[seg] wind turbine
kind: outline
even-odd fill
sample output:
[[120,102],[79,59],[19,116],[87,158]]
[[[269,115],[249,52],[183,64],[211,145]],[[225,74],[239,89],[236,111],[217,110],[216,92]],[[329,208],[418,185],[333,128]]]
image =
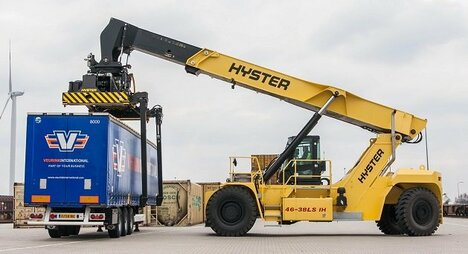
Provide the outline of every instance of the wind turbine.
[[7,100],[0,116],[0,120],[1,119],[10,100],[12,101],[11,118],[10,153],[10,168],[9,189],[9,195],[13,195],[13,187],[15,179],[15,170],[16,148],[16,97],[22,96],[25,92],[16,91],[12,91],[11,65],[11,41],[9,44],[9,91]]

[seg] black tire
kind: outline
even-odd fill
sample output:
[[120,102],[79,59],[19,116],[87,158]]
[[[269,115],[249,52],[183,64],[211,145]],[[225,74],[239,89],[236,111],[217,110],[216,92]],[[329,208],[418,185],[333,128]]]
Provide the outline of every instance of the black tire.
[[59,227],[56,227],[52,229],[48,228],[47,231],[48,229],[48,233],[51,238],[59,238],[61,237],[61,233],[59,229],[57,228]]
[[395,209],[395,205],[391,205],[387,204],[388,205],[384,205],[382,212],[381,217],[379,221],[377,221],[377,225],[381,232],[382,232],[387,235],[400,235],[404,233],[400,226],[398,224],[396,217]]
[[127,230],[127,235],[131,235],[133,233],[134,229],[134,212],[132,207],[128,207],[128,213],[127,211],[128,216],[127,223],[128,223]]
[[403,231],[405,233],[411,236],[426,236],[431,235],[435,232],[439,225],[440,209],[440,205],[436,197],[430,190],[420,187],[408,189],[401,195],[396,206],[396,217],[398,224]]
[[120,208],[122,212],[122,220],[120,221],[122,225],[121,236],[126,236],[128,231],[128,211],[126,207],[121,207],[123,208]]
[[257,205],[249,190],[243,187],[237,186],[223,188],[214,193],[207,204],[206,213],[207,224],[215,231],[217,235],[224,236],[243,236],[251,229],[255,222],[257,217]]
[[58,229],[62,237],[63,236],[69,236],[70,234],[70,229],[69,227],[71,226],[58,226]]
[[119,238],[121,236],[122,228],[122,222],[121,224],[122,218],[122,213],[121,209],[118,209],[118,216],[119,220],[118,223],[113,225],[115,227],[112,229],[108,230],[109,237],[112,238]]
[[80,231],[81,226],[68,226],[70,227],[69,230],[70,235],[78,235]]

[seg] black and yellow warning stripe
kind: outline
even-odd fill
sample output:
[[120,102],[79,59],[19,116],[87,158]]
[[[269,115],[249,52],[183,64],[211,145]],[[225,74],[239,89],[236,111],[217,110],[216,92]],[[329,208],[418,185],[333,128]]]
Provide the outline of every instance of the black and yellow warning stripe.
[[105,105],[114,104],[128,104],[130,103],[128,94],[124,92],[66,92],[62,94],[62,105],[92,105],[107,104]]

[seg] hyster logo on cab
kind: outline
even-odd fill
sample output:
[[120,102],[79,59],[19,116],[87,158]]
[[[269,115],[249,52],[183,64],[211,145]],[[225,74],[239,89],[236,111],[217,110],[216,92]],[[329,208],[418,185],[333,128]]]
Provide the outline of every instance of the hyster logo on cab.
[[247,76],[249,79],[262,82],[263,84],[267,84],[271,86],[279,88],[284,88],[282,89],[287,90],[289,85],[290,85],[290,81],[286,79],[258,70],[254,69],[241,65],[237,65],[233,62],[231,66],[228,71],[229,72],[235,72],[236,75],[242,75],[243,77]]
[[72,130],[67,132],[63,130],[54,130],[52,134],[46,134],[45,139],[49,148],[54,149],[59,149],[60,152],[72,152],[76,149],[84,149],[90,137],[86,134],[81,134],[81,130]]

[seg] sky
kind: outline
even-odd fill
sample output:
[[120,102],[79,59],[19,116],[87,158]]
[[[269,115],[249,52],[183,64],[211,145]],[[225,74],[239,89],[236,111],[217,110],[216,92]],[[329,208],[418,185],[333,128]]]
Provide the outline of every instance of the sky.
[[[442,173],[444,190],[453,201],[458,192],[468,192],[468,172],[465,158],[468,154],[468,100],[468,71],[468,5],[462,1],[293,1],[164,1],[16,1],[3,2],[0,16],[0,100],[6,100],[8,91],[8,41],[12,44],[12,70],[14,90],[26,92],[18,101],[16,182],[24,182],[26,118],[28,112],[87,112],[84,107],[62,107],[60,94],[67,90],[69,81],[80,79],[87,69],[84,59],[90,52],[100,56],[99,35],[112,16],[147,30],[203,48],[207,48],[306,80],[335,86],[376,102],[402,110],[427,119],[429,167]],[[160,104],[164,109],[163,130],[163,163],[164,179],[190,179],[194,181],[224,181],[228,177],[229,155],[276,154],[283,150],[288,137],[297,134],[314,113],[271,97],[241,88],[231,89],[230,84],[204,75],[196,76],[186,74],[183,67],[139,52],[133,52],[130,58],[139,91],[148,91],[151,105]],[[311,134],[321,135],[322,157],[332,160],[334,181],[338,180],[357,160],[375,134],[349,124],[324,117]],[[0,194],[8,194],[10,126],[10,105],[0,121]],[[417,145],[404,144],[398,148],[396,161],[391,168],[417,168],[426,162],[425,146],[423,142]],[[149,124],[150,138],[154,140],[154,121]],[[129,123],[137,129],[139,124]]]

